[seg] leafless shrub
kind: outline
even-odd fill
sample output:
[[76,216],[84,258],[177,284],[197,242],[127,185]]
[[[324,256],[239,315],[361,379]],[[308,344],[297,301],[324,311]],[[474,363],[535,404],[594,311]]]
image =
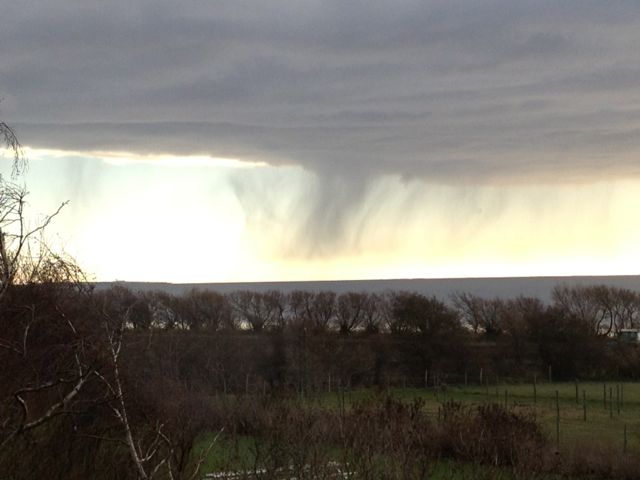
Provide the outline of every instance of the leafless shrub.
[[448,402],[442,406],[442,417],[439,442],[442,456],[454,458],[458,460],[501,466],[516,467],[526,464],[529,469],[534,466],[528,464],[542,453],[546,444],[546,437],[532,412],[506,408],[498,404],[490,404],[473,407],[454,402]]

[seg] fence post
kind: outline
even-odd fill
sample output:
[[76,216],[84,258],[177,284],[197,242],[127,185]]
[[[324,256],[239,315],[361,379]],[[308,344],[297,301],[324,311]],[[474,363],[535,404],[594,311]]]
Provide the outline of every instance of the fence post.
[[627,452],[627,426],[625,422],[624,427],[624,434],[623,449],[623,453],[626,454]]
[[249,375],[247,372],[245,380],[245,392],[248,396],[249,392]]
[[613,390],[611,386],[609,389],[609,400],[610,414],[610,418],[613,418],[613,394],[612,396]]
[[620,388],[618,383],[616,386],[616,398],[617,414],[619,417],[620,413]]
[[483,368],[481,366],[479,373],[479,377],[480,383],[482,386],[483,380]]
[[557,450],[559,450],[560,446],[560,415],[559,396],[559,392],[560,391],[556,390],[556,442]]
[[428,369],[425,369],[424,376],[424,388],[427,389],[428,387]]
[[586,422],[587,420],[587,413],[586,398],[586,394],[585,390],[582,391],[583,395],[583,421]]

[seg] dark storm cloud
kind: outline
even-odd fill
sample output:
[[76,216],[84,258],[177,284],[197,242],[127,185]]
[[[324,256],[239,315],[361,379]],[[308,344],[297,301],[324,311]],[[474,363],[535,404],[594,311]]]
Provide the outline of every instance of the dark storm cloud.
[[142,1],[121,3],[60,1],[28,1],[5,5],[0,23],[0,89],[2,117],[16,126],[25,144],[42,147],[210,155],[300,165],[322,174],[358,178],[363,171],[454,182],[523,177],[537,174],[585,177],[599,171],[617,175],[635,173],[640,130],[640,5],[635,1],[602,1],[580,0],[516,2],[509,0],[479,1],[264,1],[194,2]]

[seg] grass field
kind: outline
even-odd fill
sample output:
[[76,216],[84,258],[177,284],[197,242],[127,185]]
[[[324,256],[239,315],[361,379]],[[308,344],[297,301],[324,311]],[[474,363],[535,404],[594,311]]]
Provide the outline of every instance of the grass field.
[[[559,406],[560,432],[560,448],[570,446],[581,440],[596,440],[612,445],[619,445],[621,453],[624,449],[625,425],[627,432],[627,449],[640,452],[640,382],[612,382],[569,382],[537,383],[534,389],[533,383],[512,384],[453,386],[426,389],[404,388],[392,389],[388,393],[395,397],[409,401],[418,397],[424,399],[426,411],[435,418],[442,403],[451,400],[472,406],[488,403],[498,403],[512,407],[533,410],[552,441],[556,442],[558,410]],[[354,390],[343,393],[326,394],[318,401],[329,408],[336,408],[343,402],[348,409],[349,403],[367,398],[375,394],[370,390]],[[556,391],[559,396],[556,404]]]
[[[455,401],[471,407],[487,403],[500,403],[516,409],[525,409],[533,411],[549,437],[550,444],[555,445],[558,425],[561,453],[588,443],[594,446],[603,446],[612,452],[640,454],[640,383],[622,382],[568,382],[555,383],[523,384],[503,384],[488,386],[473,385],[465,386],[449,386],[436,389],[394,389],[383,393],[407,401],[417,398],[424,400],[424,409],[435,421],[444,402]],[[221,436],[210,453],[204,466],[203,472],[250,468],[254,466],[255,438],[237,437],[232,441],[229,437]],[[433,463],[432,479],[484,478],[514,478],[511,472],[453,462],[438,462]],[[352,403],[381,393],[368,389],[359,389],[354,391],[326,393],[304,401],[329,409],[343,408],[348,409]],[[201,445],[207,444],[213,436],[201,438]],[[534,478],[545,479],[560,478],[546,475]]]
[[[603,442],[611,446],[619,446],[621,453],[624,449],[626,425],[627,450],[640,451],[640,383],[622,382],[570,382],[568,383],[547,383],[537,384],[534,391],[533,384],[507,384],[487,386],[448,387],[433,391],[414,389],[402,389],[391,391],[392,395],[408,399],[420,397],[426,401],[425,408],[432,414],[436,415],[443,401],[452,400],[467,404],[498,403],[507,404],[516,408],[532,409],[552,440],[556,441],[558,412],[559,410],[560,448],[569,447],[583,440]],[[556,391],[559,398],[556,403]],[[576,384],[578,393],[576,399]]]
[[[228,471],[250,471],[254,466],[254,450],[253,445],[256,440],[245,436],[233,440],[217,437],[214,449],[213,447],[202,468],[202,473]],[[523,475],[517,475],[509,469],[441,460],[433,462],[429,475],[429,480],[467,480],[471,479],[478,480],[520,480]],[[528,477],[532,480],[560,480],[563,476],[548,474],[541,474]],[[204,449],[213,439],[215,435],[209,435],[201,439],[198,449]]]

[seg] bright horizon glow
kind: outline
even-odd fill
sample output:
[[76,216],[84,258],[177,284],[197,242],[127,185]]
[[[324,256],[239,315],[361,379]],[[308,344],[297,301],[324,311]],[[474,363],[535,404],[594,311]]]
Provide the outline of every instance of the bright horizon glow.
[[[31,163],[26,180],[32,194],[29,199],[33,212],[46,212],[65,199],[71,201],[48,232],[52,242],[74,256],[85,271],[96,280],[155,281],[181,283],[416,278],[459,278],[527,276],[625,275],[640,274],[640,212],[635,208],[640,179],[610,180],[576,184],[442,186],[390,176],[377,178],[341,212],[341,204],[330,203],[335,195],[315,197],[322,181],[313,173],[298,167],[275,167],[259,163],[205,161],[199,157],[168,156],[151,160],[123,154],[89,154],[26,148]],[[328,216],[322,224],[309,223],[317,214],[307,205],[315,202]]]
[[[27,158],[45,158],[57,159],[73,157],[81,159],[94,158],[113,165],[122,166],[151,163],[157,165],[168,167],[215,167],[238,168],[248,168],[265,167],[268,163],[202,155],[186,155],[180,156],[168,154],[140,154],[124,151],[103,151],[99,150],[83,151],[36,148],[25,146],[22,150]],[[0,156],[7,156],[7,148],[0,149]]]

